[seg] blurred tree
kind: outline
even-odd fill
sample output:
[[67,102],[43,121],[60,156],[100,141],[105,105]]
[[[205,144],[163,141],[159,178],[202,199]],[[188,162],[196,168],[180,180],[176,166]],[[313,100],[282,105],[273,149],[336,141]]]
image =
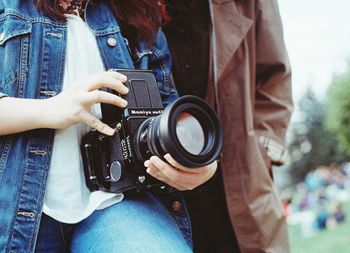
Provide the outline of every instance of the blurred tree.
[[348,71],[342,74],[335,77],[329,89],[329,94],[327,103],[326,118],[325,117],[326,126],[337,138],[342,149],[343,147],[350,156],[350,66],[349,64]]
[[334,134],[325,127],[325,105],[319,101],[313,91],[309,88],[306,93],[302,98],[299,104],[303,120],[299,123],[292,124],[291,129],[292,140],[289,146],[290,162],[289,167],[292,183],[297,183],[303,180],[308,173],[309,172],[316,169],[320,166],[326,166],[335,163],[340,163],[347,161],[348,157],[345,152],[339,149],[338,141]]

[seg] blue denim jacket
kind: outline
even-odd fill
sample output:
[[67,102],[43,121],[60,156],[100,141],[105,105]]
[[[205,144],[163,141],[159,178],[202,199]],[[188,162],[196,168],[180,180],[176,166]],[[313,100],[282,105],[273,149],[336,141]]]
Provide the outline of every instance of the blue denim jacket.
[[[18,0],[0,0],[0,97],[5,95],[11,97],[44,99],[56,95],[61,91],[63,80],[65,59],[66,37],[66,23],[52,20],[37,11],[33,0],[24,1]],[[0,252],[9,252],[24,253],[33,252],[40,221],[47,176],[51,157],[54,135],[54,131],[50,129],[39,129],[11,135],[0,136]],[[154,47],[148,48],[145,43],[141,43],[138,48],[139,52],[135,60],[130,57],[127,43],[121,34],[119,26],[107,4],[100,0],[99,4],[88,6],[86,13],[86,21],[91,28],[96,37],[102,59],[106,69],[115,68],[136,68],[153,70],[165,105],[175,98],[177,94],[170,79],[170,57],[165,38],[162,32],[158,32]],[[110,37],[117,40],[116,46],[107,44]]]

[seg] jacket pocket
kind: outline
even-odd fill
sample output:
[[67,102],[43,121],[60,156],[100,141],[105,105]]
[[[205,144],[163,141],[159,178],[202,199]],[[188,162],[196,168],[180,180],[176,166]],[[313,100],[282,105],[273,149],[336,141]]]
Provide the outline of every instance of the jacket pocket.
[[0,92],[13,96],[19,91],[19,87],[14,87],[26,73],[28,68],[28,64],[30,36],[32,29],[32,25],[30,21],[12,12],[6,12],[0,16],[0,88]]

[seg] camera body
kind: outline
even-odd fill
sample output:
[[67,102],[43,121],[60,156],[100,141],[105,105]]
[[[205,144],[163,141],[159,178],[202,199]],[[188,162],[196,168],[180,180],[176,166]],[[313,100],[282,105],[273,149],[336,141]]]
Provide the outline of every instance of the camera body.
[[[123,109],[107,104],[101,104],[102,114],[102,121],[116,129],[116,133],[112,136],[107,136],[94,130],[84,135],[82,139],[81,148],[86,184],[90,191],[100,190],[117,193],[125,192],[131,190],[137,190],[155,188],[159,191],[172,191],[171,187],[147,174],[143,162],[154,155],[164,160],[164,155],[169,153],[177,163],[187,168],[195,169],[212,163],[219,155],[222,145],[223,137],[220,123],[216,114],[205,101],[197,97],[189,95],[178,98],[164,109],[154,75],[151,71],[135,70],[115,70],[127,76],[128,80],[125,84],[129,90],[128,94],[122,96],[128,103],[128,107]],[[108,92],[114,92],[107,89]]]
[[[125,85],[129,90],[128,94],[122,96],[128,103],[128,107],[122,109],[111,105],[101,104],[103,118],[103,122],[115,128],[117,132],[112,136],[107,136],[95,130],[88,132],[82,139],[81,150],[83,161],[86,184],[90,191],[100,190],[118,193],[124,192],[133,189],[139,190],[145,188],[159,187],[161,189],[165,189],[164,184],[147,174],[142,160],[135,149],[138,145],[136,138],[141,124],[163,113],[163,106],[155,78],[152,71],[142,70],[115,70],[127,76],[128,80]],[[148,158],[153,155],[145,151]]]

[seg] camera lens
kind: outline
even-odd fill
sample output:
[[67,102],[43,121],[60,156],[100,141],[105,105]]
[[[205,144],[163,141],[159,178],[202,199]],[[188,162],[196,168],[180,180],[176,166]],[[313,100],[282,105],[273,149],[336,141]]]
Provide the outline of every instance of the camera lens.
[[199,121],[193,116],[189,113],[185,112],[181,112],[177,118],[176,123],[176,134],[179,141],[185,150],[189,152],[194,155],[199,155],[202,150],[203,150],[205,142],[205,138],[203,129]]
[[146,120],[140,125],[135,141],[135,152],[139,160],[142,161],[149,159],[150,156],[155,155],[161,158],[168,153],[180,164],[185,167],[192,168],[204,166],[214,161],[218,156],[220,152],[222,144],[222,133],[219,121],[215,113],[205,101],[197,97],[188,95],[180,98],[167,106],[161,115]]

